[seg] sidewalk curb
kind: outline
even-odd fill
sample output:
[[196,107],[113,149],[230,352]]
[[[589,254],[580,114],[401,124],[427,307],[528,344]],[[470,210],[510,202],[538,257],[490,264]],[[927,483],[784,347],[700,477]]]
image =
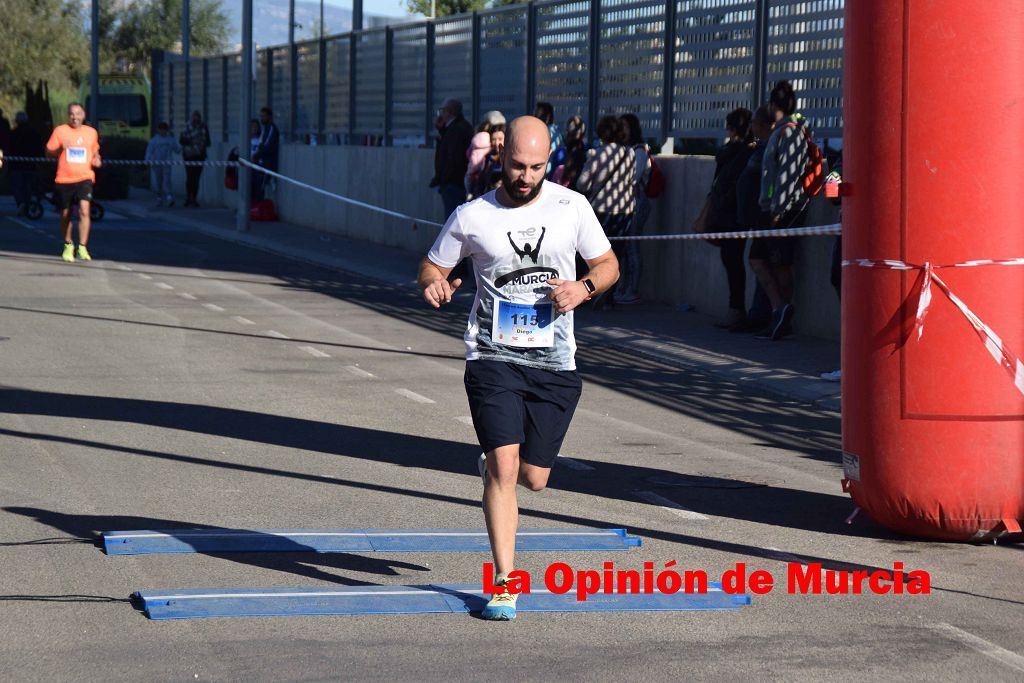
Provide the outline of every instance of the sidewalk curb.
[[[713,356],[734,367],[717,370],[718,364],[705,364],[670,353],[660,353],[635,345],[595,338],[591,331],[577,329],[577,335],[588,343],[602,346],[747,387],[769,395],[799,402],[814,408],[837,413],[841,413],[841,398],[833,392],[820,391],[815,388],[828,383],[814,377],[775,368],[770,370],[777,379],[770,381],[761,380],[756,376],[767,371],[763,368],[753,367],[741,359],[701,349],[701,354]],[[305,249],[287,247],[279,242],[245,233],[206,225],[194,218],[161,213],[159,218],[184,228],[192,229],[209,236],[315,266],[345,272],[350,272],[391,285],[412,286],[415,280],[399,280],[390,272],[336,256],[324,256]],[[146,219],[154,218],[150,212],[129,206],[118,206],[123,213]]]

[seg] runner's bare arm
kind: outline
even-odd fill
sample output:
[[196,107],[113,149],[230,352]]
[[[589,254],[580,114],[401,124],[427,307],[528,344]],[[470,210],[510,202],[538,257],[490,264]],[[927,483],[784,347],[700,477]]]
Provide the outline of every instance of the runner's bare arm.
[[565,280],[554,278],[547,282],[554,288],[548,296],[555,302],[555,307],[558,313],[563,314],[572,310],[591,297],[602,293],[609,289],[619,278],[619,262],[611,249],[596,258],[586,260],[589,269],[584,278],[590,279],[596,289],[592,295],[581,280]]
[[102,160],[98,150],[94,154],[92,161],[93,168],[100,168],[102,164]]
[[421,263],[418,278],[418,283],[421,289],[424,300],[434,308],[438,308],[443,304],[450,302],[455,291],[462,283],[462,279],[457,279],[450,284],[447,279],[453,268],[439,266],[425,257]]

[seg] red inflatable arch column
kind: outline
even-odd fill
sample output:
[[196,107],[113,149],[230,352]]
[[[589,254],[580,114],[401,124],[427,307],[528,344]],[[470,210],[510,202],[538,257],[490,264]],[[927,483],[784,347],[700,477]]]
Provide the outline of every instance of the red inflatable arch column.
[[[844,259],[887,259],[938,266],[976,260],[1024,257],[1024,178],[1019,166],[1024,143],[1024,3],[903,0],[856,0],[845,7],[844,106]],[[844,482],[857,505],[874,520],[901,533],[953,540],[985,539],[1019,531],[1024,517],[1024,399],[1005,363],[1001,368],[962,313],[935,287],[921,340],[913,327],[924,270],[844,267],[842,333]],[[950,288],[1013,352],[1024,354],[1024,266],[990,266],[934,270]]]

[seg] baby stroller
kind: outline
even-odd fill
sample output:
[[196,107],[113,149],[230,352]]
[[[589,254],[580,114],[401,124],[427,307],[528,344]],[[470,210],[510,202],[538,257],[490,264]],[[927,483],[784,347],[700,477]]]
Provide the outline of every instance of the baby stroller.
[[[49,181],[49,188],[48,192],[41,189],[43,181],[37,175],[34,180],[32,198],[28,201],[26,209],[26,217],[34,221],[42,218],[44,214],[43,200],[47,202],[58,212],[55,192],[53,186],[53,182]],[[102,205],[93,199],[90,203],[90,216],[93,221],[101,221],[105,215],[105,211]],[[73,208],[73,213],[77,213],[77,208]]]

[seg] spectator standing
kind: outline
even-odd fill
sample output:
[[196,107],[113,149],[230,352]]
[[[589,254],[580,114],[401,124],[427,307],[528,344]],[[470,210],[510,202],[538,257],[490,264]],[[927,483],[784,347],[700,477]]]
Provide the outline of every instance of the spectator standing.
[[[649,150],[643,139],[640,121],[635,114],[629,113],[620,117],[626,144],[633,150],[635,157],[636,174],[634,181],[634,192],[636,207],[626,235],[640,235],[652,208],[646,193],[646,188],[651,172],[651,162]],[[615,302],[624,305],[639,304],[641,300],[638,295],[639,281],[641,269],[640,247],[638,241],[626,241],[624,251],[625,258],[620,261],[622,265],[621,275],[616,290]]]
[[[745,224],[738,219],[738,183],[754,150],[751,129],[751,112],[744,108],[738,108],[726,115],[726,126],[727,142],[716,152],[716,170],[709,197],[708,229],[713,232],[728,232],[754,226]],[[718,243],[721,261],[726,271],[729,291],[729,316],[716,326],[730,329],[743,323],[746,317],[745,294],[746,286],[745,239],[725,239]],[[759,181],[759,173],[754,179]]]
[[490,136],[491,147],[487,156],[484,161],[481,172],[478,178],[478,183],[473,192],[474,197],[481,196],[500,186],[502,174],[502,152],[505,141],[505,126],[497,125],[491,129]]
[[[805,221],[808,202],[802,183],[809,153],[807,139],[810,135],[806,119],[796,112],[797,99],[792,85],[787,81],[780,81],[774,86],[769,99],[769,110],[776,125],[765,148],[759,202],[762,209],[770,214],[771,228],[800,227]],[[772,322],[759,336],[776,341],[791,333],[791,322],[794,314],[792,266],[796,247],[796,238],[755,239],[749,256],[750,264],[769,299],[772,309]]]
[[445,219],[465,200],[465,191],[464,180],[468,166],[467,152],[474,134],[473,128],[463,116],[463,107],[460,101],[450,98],[445,100],[437,114],[435,125],[440,134],[435,153],[435,173],[430,183],[431,188],[437,188],[443,203]]
[[580,116],[572,116],[567,120],[564,142],[551,156],[549,160],[550,173],[548,179],[571,189],[576,189],[576,181],[586,161],[587,150],[585,138],[586,132],[586,124]]
[[[536,103],[534,116],[544,122],[548,128],[550,139],[550,154],[552,154],[559,148],[563,146],[564,142],[558,127],[554,122],[554,110],[552,105],[547,102],[539,101]],[[550,160],[546,171],[546,175],[550,175],[553,169]]]
[[[42,157],[45,153],[42,136],[30,125],[28,115],[22,111],[18,111],[15,117],[16,126],[12,132],[10,146],[7,151],[11,156]],[[35,173],[35,163],[22,161],[11,161],[8,166],[13,194],[19,215],[25,215],[31,198]]]
[[176,155],[182,152],[182,149],[171,134],[169,126],[166,122],[160,122],[157,127],[157,132],[148,143],[144,158],[148,162],[155,162],[150,165],[150,169],[153,187],[157,194],[156,206],[173,206],[174,202],[171,186],[171,176],[172,168],[170,164]]
[[480,175],[484,169],[485,161],[491,152],[491,128],[493,124],[485,119],[476,129],[466,153],[468,163],[466,173],[464,177],[464,186],[467,198],[475,196],[475,191],[480,183]]
[[[260,146],[261,136],[261,128],[259,119],[251,119],[249,133],[250,160],[254,163]],[[250,201],[254,202],[262,198],[262,189],[264,181],[264,174],[255,170],[250,170]]]
[[[625,139],[622,122],[616,116],[604,116],[598,122],[596,132],[602,144],[600,148],[589,150],[585,164],[577,180],[577,189],[586,194],[607,237],[617,237],[625,234],[632,220],[636,205],[634,185],[636,176],[636,161],[634,151],[623,143]],[[595,308],[611,307],[615,301],[615,285],[594,303]],[[620,263],[624,259],[625,241],[613,240],[612,244],[615,255]]]
[[[203,121],[199,111],[194,111],[191,116],[190,125],[181,133],[179,141],[181,146],[183,160],[191,162],[202,162],[207,160],[207,149],[211,143],[208,127]],[[202,166],[187,166],[185,167],[186,177],[186,197],[185,206],[198,207],[197,197],[199,189],[200,178],[203,170]]]
[[[763,158],[768,140],[774,128],[774,118],[766,105],[762,105],[752,115],[750,129],[753,137],[754,145],[748,160],[737,181],[737,220],[742,229],[764,230],[771,226],[771,217],[769,213],[761,209],[759,201]],[[730,327],[729,332],[760,332],[769,324],[771,317],[771,307],[759,281],[756,285],[753,301],[745,320]]]
[[[272,171],[278,171],[280,136],[279,131],[273,120],[273,111],[268,107],[264,107],[260,110],[259,119],[259,143],[253,153],[253,163]],[[255,180],[253,200],[256,201],[264,199],[267,180],[267,175],[257,172],[252,174]]]

